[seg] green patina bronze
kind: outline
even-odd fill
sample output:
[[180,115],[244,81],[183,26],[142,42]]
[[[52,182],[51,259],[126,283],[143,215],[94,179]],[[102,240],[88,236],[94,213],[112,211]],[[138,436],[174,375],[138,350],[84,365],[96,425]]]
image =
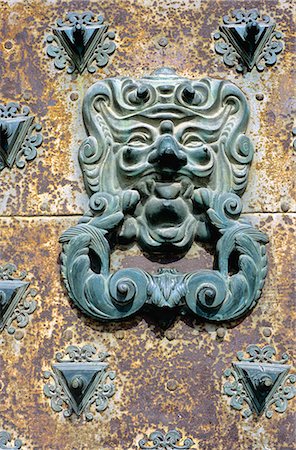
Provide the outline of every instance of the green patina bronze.
[[[228,381],[225,382],[223,388],[224,393],[231,398],[230,404],[234,409],[242,411],[243,416],[246,418],[253,414],[259,416],[265,413],[266,418],[272,418],[273,412],[284,413],[288,405],[288,401],[296,395],[296,390],[294,386],[296,379],[295,374],[288,374],[292,366],[286,364],[288,361],[288,354],[283,354],[281,360],[274,360],[276,353],[275,349],[271,346],[267,345],[261,348],[254,344],[248,346],[246,352],[249,355],[245,357],[244,352],[238,352],[237,357],[239,361],[232,363],[232,368],[226,370],[224,374]],[[244,405],[247,406],[244,410]]]
[[72,12],[67,14],[64,22],[61,18],[57,21],[57,25],[53,30],[53,34],[47,37],[47,55],[54,59],[54,65],[57,69],[62,70],[68,66],[67,71],[69,73],[77,72],[81,74],[86,69],[91,73],[95,72],[97,67],[104,67],[108,64],[110,55],[114,53],[116,46],[114,42],[115,34],[113,31],[109,31],[109,24],[104,21],[104,17],[100,15],[96,18],[94,13],[88,11],[83,13]]
[[[62,273],[70,297],[83,312],[98,320],[120,320],[137,312],[146,304],[161,308],[182,307],[207,320],[222,321],[237,319],[247,313],[258,302],[267,270],[266,248],[267,236],[240,218],[242,207],[240,196],[246,187],[249,169],[253,156],[253,146],[245,133],[249,116],[249,109],[243,93],[231,82],[206,78],[198,81],[180,77],[171,69],[163,68],[140,80],[129,78],[111,78],[96,83],[88,91],[83,102],[83,116],[88,135],[80,147],[79,158],[89,199],[89,210],[77,225],[64,232],[60,239],[63,246],[62,257]],[[133,268],[121,269],[114,273],[110,273],[110,253],[116,245],[124,246],[136,241],[146,256],[166,263],[183,257],[195,241],[212,243],[216,249],[214,269],[180,273],[167,265],[156,274]]]
[[97,353],[96,349],[91,345],[85,345],[81,348],[77,346],[71,345],[63,352],[56,353],[56,362],[52,366],[53,371],[47,371],[43,374],[46,380],[51,380],[44,387],[44,393],[50,400],[51,408],[56,412],[63,412],[64,417],[69,417],[74,413],[78,416],[83,415],[89,421],[93,419],[95,415],[91,411],[92,407],[97,412],[103,412],[108,406],[109,398],[113,396],[115,392],[115,386],[113,382],[116,375],[114,371],[108,370],[109,365],[106,360],[110,355],[105,352]]
[[238,72],[252,71],[255,66],[257,70],[261,72],[267,67],[274,65],[277,61],[277,56],[283,49],[283,44],[280,40],[283,34],[275,30],[276,24],[268,15],[261,15],[258,9],[252,9],[248,10],[240,9],[236,9],[231,14],[223,17],[223,24],[220,25],[219,30],[214,35],[214,39],[218,41],[215,45],[215,49],[217,53],[223,56],[223,60],[226,65],[230,67],[235,67]]

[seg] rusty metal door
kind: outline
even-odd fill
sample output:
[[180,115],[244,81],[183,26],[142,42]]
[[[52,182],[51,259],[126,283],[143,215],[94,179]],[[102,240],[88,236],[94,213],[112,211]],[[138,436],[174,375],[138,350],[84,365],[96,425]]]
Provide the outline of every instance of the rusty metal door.
[[[274,347],[278,355],[287,353],[292,367],[295,338],[295,293],[293,279],[295,275],[295,197],[293,155],[293,120],[292,99],[295,79],[294,72],[293,2],[288,0],[221,1],[159,0],[132,1],[52,0],[0,0],[1,15],[0,70],[0,103],[16,102],[28,106],[37,123],[42,125],[43,143],[36,146],[38,156],[23,167],[21,162],[4,168],[0,174],[1,280],[21,279],[23,269],[28,273],[24,280],[30,282],[25,305],[18,306],[2,331],[0,339],[0,431],[10,432],[10,439],[2,434],[0,448],[59,450],[135,450],[139,448],[192,448],[200,450],[244,449],[291,450],[295,447],[295,419],[292,399],[286,411],[269,416],[254,414],[247,418],[230,406],[230,398],[224,393],[225,372],[236,359],[236,354],[251,345]],[[99,322],[82,313],[69,298],[60,275],[60,237],[65,230],[75,225],[87,210],[88,198],[78,160],[78,148],[86,136],[81,113],[83,99],[87,89],[97,81],[111,77],[131,76],[138,79],[162,67],[172,67],[180,76],[198,80],[206,76],[232,82],[244,93],[250,108],[248,135],[254,143],[255,151],[247,188],[243,196],[243,217],[269,236],[267,250],[269,269],[260,300],[248,315],[234,321],[218,323],[189,315],[176,314],[164,320],[145,311],[122,322]],[[115,391],[92,421],[88,415],[63,415],[57,406],[55,412],[44,392],[44,373],[51,370],[57,354],[72,346],[92,345],[100,352],[108,352],[109,369],[117,374],[114,380]],[[222,56],[215,52],[215,34],[225,15],[241,7],[248,9],[256,8],[273,19],[282,35],[283,51],[278,55],[276,64],[261,71],[255,68],[242,73],[224,64]],[[103,64],[94,72],[85,70],[81,74],[58,70],[46,53],[46,41],[58,19],[70,12],[92,11],[96,16],[102,14],[115,32],[116,50],[108,55],[108,64]],[[112,269],[138,267],[153,272],[164,265],[160,260],[146,258],[138,247],[133,246],[123,252],[117,249],[112,255]],[[178,270],[211,269],[214,256],[205,247],[195,242],[188,253],[172,266]],[[154,440],[147,437],[156,430],[161,432]],[[165,445],[165,434],[173,432]]]

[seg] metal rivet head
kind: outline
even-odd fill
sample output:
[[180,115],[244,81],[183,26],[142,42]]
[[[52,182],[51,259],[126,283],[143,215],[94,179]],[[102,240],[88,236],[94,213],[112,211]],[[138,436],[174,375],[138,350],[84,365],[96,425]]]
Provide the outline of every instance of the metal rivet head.
[[14,334],[14,336],[16,340],[20,340],[23,339],[24,335],[24,332],[21,330],[16,330]]
[[286,200],[282,200],[280,206],[282,211],[284,212],[288,212],[290,207],[289,202]]
[[82,389],[84,385],[84,381],[82,377],[77,376],[73,378],[71,382],[71,386],[75,389],[77,389],[82,390]]
[[256,94],[256,98],[258,101],[262,101],[264,98],[264,94],[262,93],[258,93]]
[[78,98],[79,97],[77,92],[73,92],[70,94],[70,98],[72,101],[76,101]]
[[172,379],[170,379],[169,381],[168,379],[167,385],[167,389],[171,391],[172,391],[176,390],[178,386],[178,382],[176,380]]
[[163,37],[159,39],[158,44],[162,47],[166,47],[168,44],[168,39],[164,37]]
[[217,330],[217,337],[221,339],[223,339],[224,338],[226,334],[226,330],[224,328],[220,327]]
[[173,331],[169,330],[168,329],[165,333],[165,337],[170,341],[174,340],[175,338],[175,333]]
[[272,333],[270,328],[264,328],[263,331],[263,335],[266,337],[270,337]]
[[264,389],[269,387],[272,386],[273,382],[273,381],[271,377],[265,374],[260,378],[259,383],[259,385],[260,389]]
[[6,41],[4,44],[5,49],[12,49],[13,45],[14,44],[10,41]]

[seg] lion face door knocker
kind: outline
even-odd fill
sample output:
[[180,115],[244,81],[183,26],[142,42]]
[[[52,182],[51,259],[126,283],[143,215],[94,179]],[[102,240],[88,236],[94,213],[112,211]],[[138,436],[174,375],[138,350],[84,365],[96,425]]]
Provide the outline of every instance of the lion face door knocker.
[[[239,197],[246,188],[249,168],[253,157],[253,147],[245,132],[249,116],[249,109],[243,93],[231,82],[206,78],[199,81],[179,77],[172,69],[161,68],[150,76],[137,80],[130,78],[112,78],[97,82],[88,91],[83,102],[83,114],[85,126],[89,135],[80,146],[79,158],[89,199],[89,210],[77,225],[64,232],[60,239],[63,245],[62,272],[70,297],[83,312],[98,320],[119,320],[137,312],[145,303],[159,307],[172,308],[178,306],[189,309],[197,315],[207,320],[222,321],[237,319],[247,313],[256,303],[260,296],[267,270],[266,249],[267,237],[244,220],[239,220],[242,207]],[[184,274],[167,267],[154,274],[135,268],[122,269],[110,274],[110,245],[127,244],[136,241],[146,256],[165,261],[183,257],[195,240],[216,243],[215,266],[213,270],[201,270]],[[235,267],[230,267],[234,259]]]

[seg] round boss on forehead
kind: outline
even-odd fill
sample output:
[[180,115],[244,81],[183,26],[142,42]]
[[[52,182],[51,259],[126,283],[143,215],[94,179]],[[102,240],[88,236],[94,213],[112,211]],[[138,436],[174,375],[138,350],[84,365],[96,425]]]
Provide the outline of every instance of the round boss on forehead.
[[160,131],[162,134],[169,133],[173,133],[173,129],[174,125],[172,121],[168,120],[163,120],[160,124]]

